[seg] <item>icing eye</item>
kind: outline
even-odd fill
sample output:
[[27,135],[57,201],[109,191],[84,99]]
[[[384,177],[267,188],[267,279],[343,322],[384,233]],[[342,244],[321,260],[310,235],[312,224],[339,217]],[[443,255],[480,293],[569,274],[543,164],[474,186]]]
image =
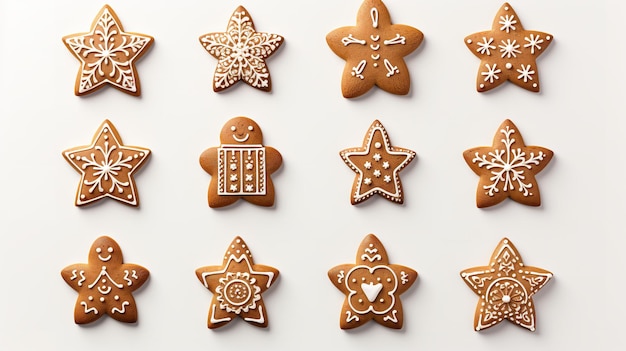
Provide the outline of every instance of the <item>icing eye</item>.
[[111,247],[108,247],[107,251],[110,253],[111,253],[115,250]]
[[103,250],[99,247],[94,250],[98,253],[101,253],[102,251]]
[[255,130],[254,129],[253,126],[249,125],[251,126],[248,126],[248,130],[251,131]]
[[233,130],[233,133],[236,129],[236,127],[235,126],[231,126],[230,128],[232,132]]

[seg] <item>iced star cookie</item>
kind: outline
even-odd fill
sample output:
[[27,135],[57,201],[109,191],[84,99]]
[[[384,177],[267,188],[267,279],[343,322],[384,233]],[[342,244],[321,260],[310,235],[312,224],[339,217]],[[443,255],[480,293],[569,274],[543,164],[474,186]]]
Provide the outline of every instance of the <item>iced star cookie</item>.
[[139,77],[136,72],[135,62],[146,53],[154,41],[153,37],[144,34],[125,32],[119,19],[116,14],[110,6],[105,5],[96,16],[92,24],[90,32],[68,35],[62,38],[64,44],[81,63],[75,85],[75,94],[80,96],[92,93],[108,84],[126,93],[137,96],[141,93]]
[[404,61],[404,57],[414,51],[421,43],[423,39],[423,33],[415,28],[400,24],[392,24],[388,10],[381,0],[364,0],[358,12],[356,25],[338,28],[330,32],[326,37],[326,41],[333,52],[346,61],[343,72],[341,85],[342,93],[345,98],[352,98],[360,96],[368,91],[375,85],[392,94],[404,95],[408,94],[410,87],[410,78],[408,69]]
[[508,80],[517,85],[532,92],[539,92],[540,88],[538,69],[536,62],[537,57],[543,53],[553,40],[553,35],[538,31],[524,30],[521,21],[513,9],[508,3],[504,3],[494,18],[491,30],[474,33],[465,38],[465,43],[471,52],[481,60],[477,76],[476,85],[477,92],[483,92],[493,89]]
[[540,146],[526,146],[520,132],[513,122],[507,119],[501,124],[493,138],[492,147],[477,147],[466,150],[463,154],[464,159],[471,169],[480,177],[476,195],[476,201],[477,207],[482,208],[496,205],[508,197],[519,203],[531,206],[537,206],[541,205],[539,187],[535,176],[549,163],[553,156],[553,151]]
[[251,15],[243,6],[239,6],[230,17],[226,32],[220,32],[204,34],[199,39],[202,46],[214,57],[218,60],[213,80],[213,88],[216,93],[228,88],[241,80],[253,87],[268,93],[271,89],[270,73],[265,61],[283,44],[284,38],[280,35],[256,31]]
[[540,268],[525,265],[515,246],[505,237],[500,242],[494,251],[488,266],[480,266],[467,269],[461,272],[461,276],[465,283],[480,297],[476,307],[474,322],[474,330],[479,331],[493,326],[505,319],[531,331],[535,331],[535,307],[532,296],[540,290],[552,277],[552,273]]
[[234,117],[224,125],[220,134],[220,146],[207,149],[200,155],[200,164],[203,169],[212,176],[208,191],[208,202],[210,207],[215,208],[226,206],[234,203],[241,198],[253,204],[266,207],[273,206],[275,195],[273,183],[270,175],[281,167],[282,161],[282,156],[277,150],[271,147],[262,145],[263,139],[262,131],[256,122],[246,117]]
[[398,173],[413,160],[417,154],[413,151],[391,145],[386,129],[379,121],[375,120],[370,127],[364,139],[362,146],[342,150],[339,154],[346,164],[356,173],[351,192],[351,203],[355,205],[370,198],[373,194],[378,194],[393,202],[402,204],[404,200],[401,181]]
[[279,274],[278,270],[269,266],[255,264],[249,247],[238,235],[227,249],[221,266],[208,266],[197,268],[196,274],[201,283],[214,294],[210,305],[208,317],[208,328],[214,329],[225,325],[236,317],[240,317],[247,322],[259,327],[267,327],[268,323],[265,305],[261,295],[275,282]]
[[64,268],[61,273],[62,277],[68,285],[78,292],[78,297],[76,301],[74,312],[74,319],[77,324],[84,324],[92,322],[107,314],[118,321],[129,323],[137,322],[137,307],[132,292],[141,287],[147,280],[149,276],[148,270],[140,265],[123,262],[123,256],[119,245],[111,237],[103,236],[95,240],[89,251],[88,264],[80,263],[71,265]]
[[358,327],[372,319],[384,326],[396,329],[402,328],[403,322],[403,310],[399,296],[407,290],[416,280],[418,275],[416,271],[404,266],[390,263],[384,246],[375,235],[369,234],[362,240],[356,255],[356,264],[344,264],[336,266],[328,271],[328,276],[331,281],[340,291],[346,295],[340,316],[340,329],[350,329]]
[[142,147],[124,145],[120,136],[113,124],[106,119],[96,132],[90,145],[71,148],[63,151],[62,155],[81,175],[75,202],[76,206],[86,205],[107,197],[112,198],[128,205],[139,206],[139,200],[133,175],[141,168],[150,155],[150,150]]

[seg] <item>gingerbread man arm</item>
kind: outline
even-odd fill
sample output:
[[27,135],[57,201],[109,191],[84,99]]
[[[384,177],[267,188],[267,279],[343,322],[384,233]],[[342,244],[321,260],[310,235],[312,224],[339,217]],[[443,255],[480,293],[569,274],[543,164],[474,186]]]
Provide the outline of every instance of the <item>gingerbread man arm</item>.
[[81,290],[83,286],[90,283],[86,283],[87,279],[85,275],[88,267],[86,264],[74,264],[64,268],[61,273],[62,277],[66,283],[76,291]]
[[217,169],[218,160],[217,153],[217,147],[212,147],[207,149],[201,154],[199,162],[202,168],[208,173],[213,176],[215,176]]
[[279,151],[270,146],[266,146],[265,148],[267,157],[266,158],[267,169],[269,174],[273,173],[274,172],[280,168],[282,164],[282,157]]

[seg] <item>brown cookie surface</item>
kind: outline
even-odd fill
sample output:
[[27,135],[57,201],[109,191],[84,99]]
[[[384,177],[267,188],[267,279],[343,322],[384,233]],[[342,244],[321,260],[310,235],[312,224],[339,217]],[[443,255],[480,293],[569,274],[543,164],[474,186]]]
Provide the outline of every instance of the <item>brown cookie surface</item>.
[[358,12],[356,26],[341,27],[330,32],[325,39],[334,53],[346,61],[342,77],[342,83],[341,87],[343,96],[347,98],[357,97],[365,93],[375,85],[388,92],[394,94],[403,95],[408,94],[410,87],[410,78],[408,69],[404,61],[404,57],[416,49],[421,43],[423,39],[423,33],[415,28],[400,24],[392,24],[388,9],[381,0],[364,0]]
[[148,148],[124,145],[120,136],[115,127],[109,120],[105,120],[96,132],[90,145],[71,148],[63,151],[62,155],[81,175],[75,202],[77,206],[87,205],[103,198],[109,197],[132,206],[139,206],[139,200],[134,179],[134,173],[140,169],[149,157],[151,152]]
[[369,234],[362,241],[357,251],[355,264],[344,264],[334,267],[328,271],[328,276],[331,281],[340,291],[346,295],[340,317],[340,329],[350,329],[358,327],[373,319],[382,325],[390,328],[399,329],[403,327],[403,310],[399,296],[407,290],[416,280],[418,275],[416,271],[408,267],[390,263],[384,246],[375,235]]
[[268,93],[271,89],[271,81],[269,69],[265,61],[284,43],[284,38],[280,35],[256,31],[251,15],[243,6],[239,6],[233,13],[230,18],[225,32],[219,32],[204,34],[199,39],[202,46],[214,57],[218,60],[213,80],[213,88],[215,92],[225,90],[241,80],[253,87]]
[[403,204],[404,198],[399,172],[414,159],[416,155],[414,151],[394,146],[390,142],[388,134],[381,122],[375,119],[365,136],[362,146],[342,150],[339,154],[346,164],[356,173],[351,192],[351,203],[355,205],[370,198],[373,194],[378,194],[393,202]]
[[260,327],[267,327],[268,323],[267,314],[262,295],[278,278],[279,271],[273,267],[255,264],[249,248],[242,238],[238,236],[233,239],[226,252],[221,266],[208,266],[197,268],[196,274],[201,283],[212,292],[213,296],[209,310],[208,319],[208,328],[214,329],[225,325],[235,318],[240,317],[250,324]]
[[103,236],[95,240],[89,251],[87,264],[81,263],[68,266],[63,269],[61,274],[66,283],[79,293],[74,311],[74,319],[77,324],[84,324],[92,322],[107,314],[118,321],[132,323],[137,322],[137,307],[132,292],[141,287],[147,280],[149,276],[148,270],[138,264],[124,263],[122,252],[119,245],[111,237]]
[[248,117],[235,117],[224,124],[220,134],[220,146],[207,149],[200,155],[200,164],[203,169],[212,176],[208,191],[208,202],[210,207],[214,208],[226,206],[234,203],[240,198],[257,205],[266,207],[273,206],[275,195],[273,183],[270,175],[281,167],[282,161],[282,156],[276,149],[263,145],[263,134],[257,123]]
[[476,205],[480,208],[496,205],[508,197],[519,203],[531,206],[537,206],[541,205],[539,187],[535,176],[549,163],[553,156],[553,151],[540,146],[526,146],[520,132],[513,122],[507,119],[500,126],[494,136],[492,146],[477,147],[466,150],[463,154],[464,159],[471,169],[480,177],[476,195]]
[[517,85],[532,92],[539,92],[540,88],[538,69],[536,62],[537,57],[544,52],[553,40],[553,35],[537,31],[525,30],[519,18],[513,9],[508,3],[504,3],[499,10],[494,19],[491,30],[474,33],[465,38],[465,43],[472,53],[481,60],[477,76],[476,85],[477,92],[483,92],[493,89],[508,80]]
[[480,298],[477,304],[474,320],[474,330],[479,331],[491,327],[506,319],[515,324],[532,331],[536,330],[535,315],[535,306],[532,296],[542,288],[552,277],[552,273],[540,268],[524,265],[521,256],[514,245],[505,237],[499,243],[492,255],[488,266],[480,266],[463,270],[460,274],[464,281]]
[[75,94],[79,96],[92,93],[108,84],[126,93],[137,96],[141,93],[139,77],[136,72],[135,63],[139,58],[145,54],[154,41],[153,37],[144,34],[125,32],[117,15],[109,5],[105,5],[96,16],[92,24],[90,32],[74,34],[63,37],[63,43],[81,63],[75,85]]

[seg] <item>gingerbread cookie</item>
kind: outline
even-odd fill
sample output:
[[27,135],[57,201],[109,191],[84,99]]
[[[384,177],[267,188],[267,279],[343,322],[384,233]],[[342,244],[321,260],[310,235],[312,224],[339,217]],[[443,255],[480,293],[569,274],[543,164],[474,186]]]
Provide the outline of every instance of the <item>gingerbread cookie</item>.
[[95,240],[90,249],[87,264],[81,263],[68,266],[62,270],[61,274],[66,283],[79,293],[74,311],[74,319],[77,324],[84,324],[92,322],[107,314],[119,321],[129,323],[137,322],[137,307],[132,292],[138,289],[147,281],[149,274],[147,269],[139,265],[123,262],[122,252],[118,244],[111,237],[103,236]]
[[524,30],[521,21],[513,9],[508,3],[504,3],[494,18],[491,30],[471,34],[464,39],[469,50],[481,60],[477,76],[476,85],[477,92],[483,92],[493,89],[508,80],[521,87],[533,92],[539,92],[540,88],[538,69],[536,62],[537,57],[543,53],[553,40],[553,35],[537,31]]
[[362,146],[341,150],[339,155],[349,167],[356,173],[351,192],[351,203],[355,205],[370,198],[373,194],[378,194],[393,202],[402,204],[404,200],[401,181],[398,173],[415,158],[416,153],[408,149],[392,146],[385,127],[376,119],[365,136]]
[[520,203],[531,206],[539,206],[541,202],[538,184],[535,177],[550,161],[553,156],[553,152],[546,148],[538,146],[526,146],[521,134],[513,122],[507,119],[499,127],[494,137],[491,147],[477,147],[466,150],[463,154],[464,159],[471,169],[480,177],[476,195],[477,207],[482,208],[496,205],[508,197]]
[[254,264],[250,250],[243,240],[238,235],[227,249],[221,266],[207,266],[196,269],[196,275],[203,285],[214,294],[209,310],[208,319],[208,328],[217,328],[223,326],[238,316],[242,318],[247,322],[259,327],[267,327],[268,323],[265,305],[261,295],[278,279],[279,271],[273,267]]
[[346,61],[342,77],[342,93],[344,97],[349,98],[357,97],[367,92],[375,85],[390,93],[402,95],[408,94],[410,87],[410,78],[408,69],[404,61],[404,57],[414,51],[421,43],[423,39],[423,33],[415,28],[406,25],[392,24],[388,10],[381,0],[364,0],[358,12],[356,26],[341,27],[330,32],[326,37],[326,41],[334,53]]
[[105,84],[109,84],[122,91],[135,96],[139,96],[141,92],[139,78],[136,72],[135,61],[145,54],[154,41],[153,37],[143,34],[128,32],[124,31],[121,22],[111,7],[106,4],[96,16],[92,24],[90,32],[74,34],[63,37],[63,43],[81,63],[75,85],[75,94],[79,96],[92,93],[102,88]]
[[282,161],[282,156],[277,150],[271,147],[262,145],[263,137],[261,129],[256,122],[246,117],[234,117],[224,125],[220,134],[220,146],[207,149],[200,155],[200,164],[203,169],[212,176],[208,191],[208,202],[210,207],[214,208],[226,206],[232,204],[241,198],[251,203],[262,206],[273,206],[275,196],[273,183],[270,175],[281,167]]
[[111,121],[105,120],[96,132],[90,145],[76,147],[63,151],[63,156],[81,174],[75,204],[79,206],[90,204],[103,198],[108,197],[133,206],[139,206],[139,200],[133,176],[143,165],[145,160],[150,156],[150,150],[146,148],[125,145]]
[[283,44],[284,38],[280,35],[256,31],[251,16],[243,6],[239,6],[231,16],[225,32],[210,33],[200,36],[199,40],[203,47],[214,57],[218,60],[213,80],[213,88],[216,93],[230,87],[241,80],[253,87],[268,92],[272,89],[269,69],[264,61],[269,57]]
[[532,297],[538,291],[552,278],[552,273],[540,268],[524,265],[520,255],[515,246],[505,237],[500,242],[494,251],[488,266],[479,266],[461,271],[461,276],[466,284],[480,297],[476,307],[474,322],[474,330],[479,331],[491,327],[506,319],[518,325],[531,331],[535,331],[535,306]]
[[356,264],[344,264],[336,266],[328,271],[328,275],[332,283],[346,296],[340,316],[340,329],[350,329],[358,327],[372,319],[384,326],[396,329],[402,328],[403,322],[403,310],[399,296],[407,290],[416,280],[418,275],[415,270],[401,265],[390,264],[384,246],[375,235],[369,234],[362,241],[356,254]]

